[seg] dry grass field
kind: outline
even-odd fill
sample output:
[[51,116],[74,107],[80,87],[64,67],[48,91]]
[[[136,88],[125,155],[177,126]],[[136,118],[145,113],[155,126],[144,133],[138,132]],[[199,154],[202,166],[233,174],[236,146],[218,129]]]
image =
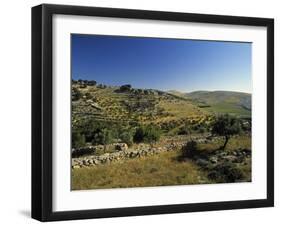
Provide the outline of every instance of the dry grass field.
[[[94,189],[115,188],[138,187],[149,187],[153,186],[195,184],[201,184],[220,183],[220,180],[210,179],[208,176],[209,171],[201,167],[192,159],[180,160],[181,150],[162,153],[158,155],[140,158],[130,159],[92,167],[86,167],[78,169],[72,169],[72,190]],[[226,150],[230,152],[240,148],[251,148],[251,138],[247,136],[239,136],[230,140]],[[243,181],[251,181],[251,159],[247,159],[243,164],[236,164],[236,167],[243,172],[244,177]],[[221,142],[212,142],[214,143],[200,144],[198,148],[198,152],[210,154],[221,146]]]

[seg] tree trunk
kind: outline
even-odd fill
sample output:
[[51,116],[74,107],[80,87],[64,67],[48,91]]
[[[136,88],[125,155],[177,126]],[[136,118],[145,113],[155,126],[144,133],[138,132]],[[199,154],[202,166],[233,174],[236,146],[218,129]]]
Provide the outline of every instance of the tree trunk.
[[222,149],[225,150],[225,148],[229,140],[229,137],[227,136],[225,136],[225,141],[223,146]]

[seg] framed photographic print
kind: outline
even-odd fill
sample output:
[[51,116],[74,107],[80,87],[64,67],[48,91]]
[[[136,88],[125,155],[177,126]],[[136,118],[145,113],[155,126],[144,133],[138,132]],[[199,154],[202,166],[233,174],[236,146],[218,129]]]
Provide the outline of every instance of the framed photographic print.
[[274,19],[152,11],[43,4],[32,8],[32,217],[41,221],[46,221],[127,216],[262,207],[274,206]]

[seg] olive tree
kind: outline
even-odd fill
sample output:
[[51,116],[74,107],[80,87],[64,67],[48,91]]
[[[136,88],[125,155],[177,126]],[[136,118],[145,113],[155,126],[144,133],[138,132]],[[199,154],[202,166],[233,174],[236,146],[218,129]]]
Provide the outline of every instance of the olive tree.
[[215,134],[220,136],[224,136],[225,140],[223,145],[222,148],[224,150],[231,136],[238,134],[241,132],[241,124],[239,119],[233,116],[226,114],[227,115],[222,115],[217,118],[213,125],[212,130],[212,134]]

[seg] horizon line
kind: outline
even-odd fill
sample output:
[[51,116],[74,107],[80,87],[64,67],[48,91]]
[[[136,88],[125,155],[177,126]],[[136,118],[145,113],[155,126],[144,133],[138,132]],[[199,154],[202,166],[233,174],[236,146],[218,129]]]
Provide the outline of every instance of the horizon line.
[[[149,88],[145,88],[135,87],[128,83],[124,83],[123,85],[127,85],[131,85],[133,89],[138,89],[157,90],[161,91],[166,92],[168,93],[173,91],[178,92],[185,94],[191,93],[194,92],[233,92],[240,93],[251,94],[252,96],[252,92],[241,90],[230,90],[224,89],[226,90],[218,89],[198,89],[190,91],[184,91],[176,89],[163,89]],[[99,85],[99,84],[108,86],[113,87],[118,87],[123,86],[121,85],[114,85],[102,83],[100,83],[93,79],[92,80],[82,79],[78,79],[76,80],[72,78],[73,81],[80,81],[78,80],[85,81],[95,81],[98,83],[95,85]]]

